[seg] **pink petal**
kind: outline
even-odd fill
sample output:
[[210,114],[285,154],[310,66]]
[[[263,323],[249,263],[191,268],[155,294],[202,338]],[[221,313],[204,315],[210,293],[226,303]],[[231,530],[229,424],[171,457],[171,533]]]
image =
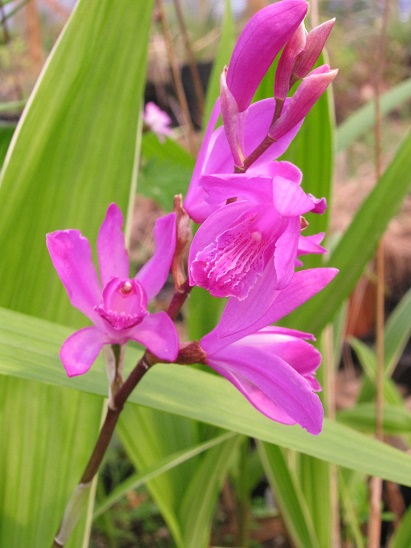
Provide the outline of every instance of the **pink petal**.
[[67,292],[69,298],[72,305],[80,310],[84,314],[94,321],[98,316],[94,310],[94,306],[99,304],[101,297],[101,290],[96,271],[92,259],[92,252],[88,240],[77,230],[65,230],[51,233],[46,236],[47,247],[49,252],[54,266]]
[[315,206],[312,199],[306,194],[299,184],[290,181],[280,176],[273,179],[273,195],[275,208],[283,217],[296,217],[304,214],[313,209]]
[[[242,337],[239,333],[244,333],[248,334],[258,330],[251,327],[256,324],[271,308],[274,304],[278,294],[277,287],[277,276],[273,265],[273,261],[270,261],[254,288],[250,291],[247,299],[241,301],[235,298],[230,298],[223,312],[220,322],[214,331],[219,339],[221,339],[221,347],[229,343]],[[265,327],[269,322],[259,327]]]
[[252,335],[246,337],[237,342],[238,345],[246,345],[262,349],[271,355],[276,355],[280,357],[292,367],[296,371],[305,378],[313,390],[318,391],[321,387],[314,375],[321,362],[321,353],[314,347],[302,339],[306,338],[313,339],[312,335],[284,328],[282,330],[278,328],[265,328]]
[[230,62],[227,75],[227,84],[237,103],[240,112],[246,110],[250,103],[259,84],[278,53],[295,31],[307,12],[307,3],[302,0],[284,0],[264,8],[251,18],[241,34],[234,49]]
[[312,195],[313,194],[308,194],[308,195],[312,200],[314,205],[313,209],[311,209],[312,212],[318,214],[323,214],[327,208],[327,202],[325,198],[317,198]]
[[264,167],[264,172],[266,176],[270,176],[273,178],[282,178],[297,184],[300,185],[302,181],[302,173],[300,169],[296,166],[290,162],[286,161],[277,161],[275,162],[271,161],[266,164],[259,165],[260,163],[253,164],[247,172],[248,174],[252,174],[257,176],[261,172],[261,168]]
[[298,245],[300,234],[300,219],[296,217],[288,219],[287,227],[278,238],[276,242],[274,256],[274,263],[277,280],[277,290],[283,289],[290,283],[294,273],[295,261],[297,254]]
[[146,291],[148,302],[156,295],[160,292],[168,277],[175,250],[176,242],[176,217],[175,213],[171,213],[157,220],[154,228],[154,232],[156,248],[155,253],[152,258],[148,261],[138,273],[136,278]]
[[178,336],[173,322],[165,312],[159,312],[148,316],[137,326],[131,329],[128,335],[129,338],[134,340],[147,347],[149,351],[162,360],[173,362],[177,357],[179,345]]
[[[272,180],[270,176],[259,175],[249,172],[241,174],[217,174],[205,175],[201,178],[201,182],[206,194],[206,198],[209,203],[219,205],[223,205],[227,199],[235,197],[248,200],[253,203],[267,203],[267,201],[272,201]],[[267,164],[267,168],[271,168],[271,164]]]
[[270,286],[265,293],[266,284],[277,285],[272,282],[272,273],[265,272],[260,285],[252,291],[256,293],[254,306],[252,301],[248,302],[254,295],[250,294],[246,301],[239,301],[233,298],[229,299],[222,315],[220,322],[214,330],[205,336],[206,344],[214,350],[224,347],[277,321],[291,312],[324,288],[337,274],[339,270],[332,268],[315,268],[296,272],[288,286],[281,291],[277,291]]
[[265,326],[278,321],[285,316],[300,306],[330,283],[338,273],[338,270],[334,268],[313,268],[296,272],[291,283],[286,288],[279,292],[273,307],[259,323],[258,329]]
[[273,420],[286,424],[299,424],[314,436],[321,432],[323,417],[323,408],[317,395],[313,393],[309,383],[281,358],[266,352],[264,350],[246,345],[232,345],[213,354],[209,353],[200,342],[207,353],[207,363],[214,369],[229,380],[259,411]]
[[[199,224],[215,209],[205,202],[205,194],[199,182],[199,178],[204,171],[209,156],[213,149],[213,143],[216,136],[214,129],[220,113],[220,100],[218,99],[213,109],[202,143],[197,159],[191,180],[184,203],[184,207],[192,219]],[[227,143],[227,154],[231,155],[230,150]],[[223,128],[219,128],[219,133],[224,133]]]
[[221,234],[231,226],[243,214],[248,212],[250,208],[249,204],[244,202],[235,202],[223,206],[205,221],[196,233],[191,244],[189,253],[188,264],[190,265],[198,253],[200,252],[212,242]]
[[100,274],[103,287],[114,277],[125,278],[129,277],[129,258],[125,245],[124,236],[122,231],[123,225],[123,217],[121,211],[116,204],[112,203],[108,208],[105,219],[99,231],[97,243],[98,258],[100,270]]
[[270,234],[266,235],[260,230],[261,221],[259,219],[261,211],[266,206],[254,206],[247,202],[235,202],[222,207],[210,216],[202,225],[195,236],[190,249],[189,260],[189,273],[190,285],[198,285],[205,288],[213,295],[219,297],[234,296],[241,300],[246,298],[252,291],[253,287],[260,284],[260,279],[265,267],[267,250],[274,245],[270,241]]
[[83,374],[87,372],[97,358],[103,345],[109,342],[106,335],[95,327],[87,327],[76,332],[65,341],[60,352],[60,357],[69,377]]
[[300,236],[298,244],[298,255],[303,255],[312,253],[315,254],[322,254],[326,253],[326,249],[320,245],[320,244],[324,238],[325,233],[318,233],[318,234],[307,236]]

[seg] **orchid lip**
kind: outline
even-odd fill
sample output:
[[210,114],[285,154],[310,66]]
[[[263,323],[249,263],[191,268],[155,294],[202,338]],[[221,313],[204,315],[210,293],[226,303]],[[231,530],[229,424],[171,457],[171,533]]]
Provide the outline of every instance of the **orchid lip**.
[[105,287],[103,291],[103,302],[99,305],[94,307],[94,310],[117,331],[131,328],[141,323],[148,314],[147,307],[147,298],[144,290],[138,281],[132,279],[120,280],[114,277]]
[[217,296],[234,296],[241,300],[247,297],[250,289],[254,286],[265,267],[265,253],[268,243],[263,237],[262,233],[254,226],[255,216],[248,216],[219,236],[204,249],[197,254],[191,266],[191,274],[196,283],[205,287],[213,294]]

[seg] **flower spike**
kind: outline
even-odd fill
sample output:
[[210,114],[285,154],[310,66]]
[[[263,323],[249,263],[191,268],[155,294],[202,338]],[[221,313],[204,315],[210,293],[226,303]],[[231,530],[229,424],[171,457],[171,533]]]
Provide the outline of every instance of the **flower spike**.
[[249,106],[257,88],[276,56],[296,30],[307,13],[307,2],[303,0],[282,0],[264,8],[255,14],[245,27],[236,44],[229,65],[227,76],[227,85],[237,104],[239,112],[245,111]]

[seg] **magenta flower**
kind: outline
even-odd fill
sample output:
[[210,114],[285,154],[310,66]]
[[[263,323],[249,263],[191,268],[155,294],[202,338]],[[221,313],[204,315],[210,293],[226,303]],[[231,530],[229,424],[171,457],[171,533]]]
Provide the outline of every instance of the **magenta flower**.
[[213,331],[201,339],[200,345],[205,354],[204,362],[228,380],[262,413],[271,419],[287,425],[299,424],[313,435],[319,434],[322,428],[323,412],[320,400],[316,394],[321,388],[314,375],[321,361],[320,353],[303,339],[314,340],[312,335],[280,327],[263,327],[272,321],[276,321],[300,305],[328,284],[336,274],[336,269],[313,269],[296,273],[292,281],[285,290],[278,292],[264,318],[252,326],[227,336],[222,335],[232,331],[233,314],[226,308],[219,324]]
[[160,142],[165,142],[165,136],[170,136],[172,132],[170,126],[172,121],[168,114],[159,108],[156,104],[152,102],[148,102],[145,107],[143,117],[144,122],[148,128],[156,134]]
[[210,199],[219,203],[233,197],[238,198],[235,202],[224,205],[209,216],[196,233],[189,253],[189,270],[190,284],[201,286],[217,297],[233,297],[241,301],[250,300],[251,307],[255,295],[259,293],[261,287],[268,296],[267,303],[271,292],[282,289],[288,285],[293,275],[298,253],[301,230],[301,216],[309,211],[321,213],[325,210],[325,200],[317,200],[303,191],[300,185],[302,176],[300,170],[289,162],[272,162],[266,169],[266,176],[255,174],[252,168],[245,174],[235,174],[203,177],[203,186]]
[[160,291],[168,276],[175,247],[175,213],[160,218],[156,223],[155,230],[156,251],[154,255],[133,279],[129,277],[129,259],[122,232],[123,220],[121,212],[115,204],[111,204],[99,232],[97,246],[101,283],[92,260],[92,252],[88,240],[77,230],[56,231],[47,235],[47,246],[54,266],[68,294],[71,303],[89,318],[94,325],[77,331],[64,342],[60,355],[68,376],[83,374],[91,367],[103,346],[116,344],[123,345],[130,340],[135,340],[145,346],[160,359],[174,361],[178,351],[178,337],[173,323],[165,312],[150,314],[147,309],[148,302]]
[[[201,223],[212,213],[225,203],[223,197],[218,204],[215,200],[211,203],[203,186],[210,175],[218,177],[233,174],[233,156],[224,127],[214,128],[220,113],[220,101],[217,101],[210,119],[196,163],[190,184],[184,204],[186,210],[195,222]],[[250,154],[261,142],[267,134],[270,127],[276,102],[272,99],[267,99],[253,104],[249,107],[241,133],[242,147],[245,155]],[[271,170],[271,163],[285,152],[301,126],[302,120],[285,134],[264,153],[260,157],[253,165],[254,174],[258,172],[263,175]],[[234,191],[230,197],[235,196]]]

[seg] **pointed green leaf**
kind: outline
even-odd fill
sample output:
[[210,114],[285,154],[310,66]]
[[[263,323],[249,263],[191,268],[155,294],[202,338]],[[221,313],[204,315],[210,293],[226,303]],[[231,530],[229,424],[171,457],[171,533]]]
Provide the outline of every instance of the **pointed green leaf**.
[[237,435],[228,431],[205,442],[201,443],[188,449],[184,449],[168,455],[155,464],[143,469],[141,473],[136,473],[120,484],[102,501],[98,505],[94,511],[94,518],[96,518],[105,512],[118,501],[125,496],[127,492],[136,489],[150,480],[162,474],[207,450]]
[[402,298],[400,302],[392,313],[386,323],[384,334],[384,362],[386,374],[390,375],[394,370],[409,339],[411,334],[411,289]]
[[[290,448],[339,465],[407,485],[411,485],[411,457],[393,448],[383,444],[330,420],[325,419],[323,433],[315,438],[297,427],[287,427],[271,421],[256,411],[225,379],[193,368],[169,364],[155,366],[144,378],[141,384],[131,395],[130,401],[139,404],[208,423],[218,427]],[[58,354],[61,343],[71,332],[67,328],[0,308],[0,375],[9,375],[72,388],[82,391],[102,395],[106,395],[106,382],[104,369],[100,359],[91,370],[80,378],[68,378],[63,371]],[[129,347],[126,358],[126,372],[136,363],[141,354]]]
[[[337,416],[338,420],[346,425],[371,434],[375,432],[376,418],[375,402],[365,402],[356,404],[354,408],[339,411]],[[390,405],[384,405],[383,412],[383,427],[384,433],[388,435],[409,434],[411,430],[411,417],[409,412],[405,407],[401,407]]]
[[405,514],[402,517],[400,523],[391,540],[390,544],[390,548],[408,548],[411,544],[411,507],[409,507]]
[[211,523],[220,489],[236,450],[242,438],[237,436],[213,448],[205,454],[196,468],[195,472],[186,483],[187,488],[179,510],[179,517],[183,533],[184,547],[191,548],[204,548],[209,547]]
[[137,4],[132,0],[125,0],[120,8],[109,0],[84,0],[79,2],[49,59],[24,112],[13,138],[3,169],[0,184],[0,201],[5,204],[0,219],[0,248],[8,266],[0,271],[1,305],[69,324],[79,319],[79,314],[68,305],[64,289],[53,269],[45,247],[45,234],[53,230],[71,228],[81,229],[93,243],[109,202],[116,201],[125,212],[128,202],[135,155],[136,135],[145,75],[147,43],[151,20],[152,0]]
[[[337,131],[336,148],[338,152],[344,150],[357,140],[361,136],[373,127],[375,120],[375,106],[373,101],[370,101],[350,116],[338,127]],[[411,79],[408,79],[389,90],[381,96],[381,113],[385,115],[411,97]]]
[[[2,451],[0,462],[0,546],[51,546],[64,511],[68,496],[78,482],[91,452],[100,422],[102,398],[63,388],[2,376],[0,382],[0,436]],[[82,545],[85,529],[79,525],[67,547],[75,548]],[[61,405],[69,405],[68,413],[61,413]]]
[[258,442],[257,446],[264,468],[267,477],[269,481],[276,499],[280,507],[282,517],[284,521],[288,535],[292,538],[294,545],[299,548],[319,548],[318,538],[316,536],[308,507],[296,473],[293,470],[286,458],[286,452],[277,446],[270,444]]
[[[73,325],[85,321],[69,304],[63,288],[52,266],[45,247],[45,233],[55,229],[78,228],[94,240],[109,202],[116,200],[125,212],[128,201],[136,147],[136,133],[145,74],[147,44],[153,1],[138,3],[127,0],[120,7],[109,0],[80,0],[61,35],[31,96],[13,138],[1,175],[0,199],[3,205],[0,221],[0,242],[3,266],[0,272],[2,288],[0,304],[20,311]],[[24,484],[16,474],[2,474],[3,489],[7,490],[7,511],[1,512],[1,530],[7,530],[6,546],[49,545],[61,519],[64,506],[92,449],[100,418],[103,399],[37,384],[31,392],[32,382],[13,379],[6,397],[19,402],[27,393],[25,413],[29,416],[33,409],[33,433],[42,424],[41,435],[28,447],[24,438],[25,430],[14,430],[15,446],[26,447]],[[12,425],[23,413],[10,404],[8,409],[2,409],[2,420],[10,420]],[[30,524],[22,524],[18,505],[24,499],[31,508]],[[85,523],[75,531],[71,546],[83,546]],[[79,423],[85,426],[86,435],[76,436]],[[44,453],[45,446],[49,452],[44,460],[35,457]],[[48,331],[41,331],[41,339],[48,341]],[[46,515],[47,525],[39,527]],[[67,448],[67,440],[71,440],[72,447]],[[32,367],[32,357],[26,367]],[[52,479],[42,482],[43,476]],[[79,457],[75,464],[73,454]]]

